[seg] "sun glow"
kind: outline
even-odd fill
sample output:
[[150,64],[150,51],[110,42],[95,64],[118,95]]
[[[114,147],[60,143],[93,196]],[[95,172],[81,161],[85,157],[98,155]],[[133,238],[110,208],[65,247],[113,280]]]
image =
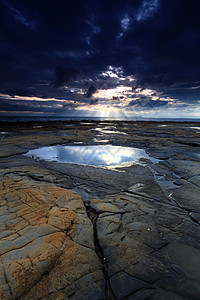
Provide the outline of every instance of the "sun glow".
[[114,98],[112,97],[124,97],[122,96],[130,92],[131,92],[132,88],[127,86],[119,86],[113,89],[102,89],[97,91],[97,93],[95,93],[95,97],[97,98],[112,99]]
[[107,107],[109,108],[106,108],[102,107],[100,111],[98,112],[100,112],[100,116],[102,117],[106,117],[118,119],[122,117],[123,115],[121,110],[119,109]]
[[92,110],[91,107],[91,106],[77,108],[76,111],[81,111],[93,116],[103,118],[120,119],[127,119],[126,112],[125,112],[120,109],[112,107],[109,107],[105,105],[99,105],[101,104],[92,106]]

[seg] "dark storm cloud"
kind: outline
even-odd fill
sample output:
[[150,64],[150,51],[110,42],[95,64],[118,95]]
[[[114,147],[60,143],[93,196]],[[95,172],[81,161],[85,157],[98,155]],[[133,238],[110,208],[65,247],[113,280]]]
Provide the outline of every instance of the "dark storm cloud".
[[88,89],[87,93],[84,95],[88,98],[90,98],[97,90],[98,89],[94,86],[90,86]]
[[136,107],[149,108],[154,109],[152,108],[157,108],[165,106],[168,104],[168,101],[157,100],[153,100],[149,97],[142,97],[139,99],[134,100],[129,103],[128,107]]
[[20,88],[22,89],[13,89],[7,90],[7,94],[14,97],[17,96],[28,96],[28,97],[33,95],[31,91],[24,89]]
[[57,66],[55,70],[55,77],[56,75],[55,83],[55,87],[61,87],[68,83],[69,81],[73,81],[77,78],[80,73],[81,72],[77,69],[73,67],[70,67],[64,68],[60,66]]
[[48,113],[63,112],[68,110],[73,107],[74,109],[77,105],[71,101],[62,101],[48,100],[45,101],[41,99],[34,99],[34,97],[29,98],[23,97],[26,99],[21,101],[20,97],[16,98],[9,97],[5,98],[1,95],[0,98],[0,111],[15,112],[25,112],[44,113]]
[[[156,89],[172,97],[184,98],[184,101],[198,101],[199,90],[194,100],[189,97],[194,83],[200,81],[200,20],[199,16],[200,2],[195,0],[123,0],[80,0],[68,1],[60,0],[56,1],[42,0],[0,0],[0,67],[1,71],[0,76],[1,89],[4,91],[32,87],[34,86],[34,95],[41,94],[41,88],[34,85],[42,80],[49,82],[49,89],[52,89],[51,82],[58,88],[72,83],[77,87],[83,81],[93,78],[94,84],[96,79],[111,66],[123,71],[124,77],[132,75],[138,80],[134,82],[133,88],[151,88]],[[105,89],[116,85],[118,81],[108,73],[107,83],[98,81],[98,89],[102,84]],[[178,92],[183,84],[188,84],[184,92]],[[94,93],[89,88],[86,94],[89,99]],[[48,85],[45,89],[45,94],[48,98]]]
[[90,105],[98,104],[99,102],[99,100],[97,99],[93,99],[91,100],[90,101]]
[[13,111],[20,112],[28,112],[32,111],[33,112],[39,112],[52,110],[52,108],[51,107],[43,106],[38,104],[30,103],[32,102],[18,101],[14,101],[16,102],[5,100],[1,100],[0,105],[0,111],[4,111],[13,112]]

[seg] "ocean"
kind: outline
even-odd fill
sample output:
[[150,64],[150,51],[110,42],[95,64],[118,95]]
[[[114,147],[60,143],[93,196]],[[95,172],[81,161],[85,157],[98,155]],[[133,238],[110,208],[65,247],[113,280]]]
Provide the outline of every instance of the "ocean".
[[0,122],[24,122],[51,121],[144,121],[165,122],[200,122],[200,119],[178,118],[144,118],[140,117],[128,118],[120,118],[100,117],[93,117],[81,116],[77,117],[69,116],[70,117],[64,116],[0,116]]

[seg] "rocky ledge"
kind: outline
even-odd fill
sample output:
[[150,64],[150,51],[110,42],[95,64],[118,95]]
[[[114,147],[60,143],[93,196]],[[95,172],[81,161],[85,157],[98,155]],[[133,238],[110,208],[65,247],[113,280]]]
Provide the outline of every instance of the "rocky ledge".
[[[41,299],[132,299],[136,300],[151,299],[200,299],[200,281],[199,277],[200,259],[200,141],[200,132],[196,128],[200,125],[191,123],[115,122],[90,122],[52,123],[42,122],[35,124],[31,123],[19,124],[1,124],[0,171],[1,183],[0,196],[0,254],[1,258],[0,299],[4,300],[11,299],[32,300]],[[23,155],[30,149],[56,144],[71,145],[82,142],[84,145],[101,143],[108,139],[109,144],[143,148],[153,157],[160,160],[156,165],[146,159],[140,164],[113,170],[73,164],[67,164],[37,160]]]

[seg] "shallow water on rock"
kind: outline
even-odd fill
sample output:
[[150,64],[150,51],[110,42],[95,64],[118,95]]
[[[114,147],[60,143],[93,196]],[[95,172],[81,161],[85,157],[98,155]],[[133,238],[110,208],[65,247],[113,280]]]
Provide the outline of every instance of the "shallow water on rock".
[[94,138],[94,142],[101,143],[108,143],[110,141],[108,140],[101,139],[95,138]]
[[188,127],[194,130],[198,130],[197,131],[198,134],[200,131],[200,127]]
[[[44,147],[34,150],[30,150],[26,155],[34,158],[41,159],[49,161],[55,161],[61,163],[73,163],[77,164],[111,168],[120,167],[132,166],[130,165],[144,163],[144,159],[152,160],[150,161],[156,164],[160,160],[150,157],[143,149],[126,147],[107,145],[80,146],[76,146],[58,146]],[[139,161],[143,158],[143,163]]]
[[[114,129],[117,127],[114,128],[113,126],[113,129],[109,127],[110,128],[106,127],[104,128],[100,128],[92,129],[98,131],[102,133],[109,134],[121,134],[126,135],[126,133],[124,132],[113,130]],[[112,130],[109,130],[110,129]]]

